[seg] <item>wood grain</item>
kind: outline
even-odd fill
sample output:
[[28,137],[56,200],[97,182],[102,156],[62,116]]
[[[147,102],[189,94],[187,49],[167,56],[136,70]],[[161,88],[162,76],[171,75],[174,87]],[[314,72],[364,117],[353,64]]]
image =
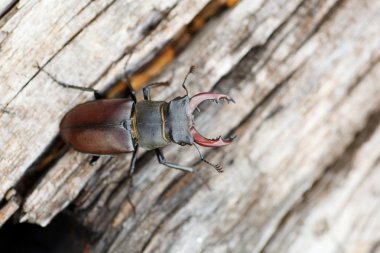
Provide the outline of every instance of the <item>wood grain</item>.
[[[373,0],[359,1],[350,0],[300,1],[148,1],[143,4],[133,1],[68,1],[59,5],[43,1],[18,2],[5,16],[6,22],[0,24],[0,91],[3,95],[1,99],[0,129],[0,197],[14,186],[23,200],[19,210],[19,221],[48,225],[55,216],[65,208],[85,227],[96,234],[96,240],[90,242],[90,252],[375,252],[378,247],[379,216],[375,213],[379,205],[377,179],[379,175],[380,71],[379,3]],[[94,167],[88,164],[89,156],[61,148],[56,152],[48,152],[56,139],[58,122],[65,112],[79,102],[91,99],[91,95],[62,88],[36,67],[37,63],[62,81],[105,89],[121,80],[124,66],[132,47],[134,52],[127,69],[136,88],[159,73],[153,80],[171,81],[171,87],[152,91],[154,100],[169,99],[184,94],[181,83],[190,66],[196,65],[197,69],[188,85],[191,94],[210,90],[231,94],[237,104],[203,104],[196,116],[196,125],[206,136],[213,137],[225,133],[238,136],[232,145],[219,149],[201,149],[209,161],[224,163],[224,174],[219,174],[200,161],[194,149],[174,145],[164,149],[167,160],[197,168],[197,174],[186,174],[160,166],[152,153],[141,151],[131,189],[126,175],[131,156],[103,157]],[[23,191],[19,190],[30,172],[43,168],[31,186]],[[48,165],[40,165],[52,153]]]

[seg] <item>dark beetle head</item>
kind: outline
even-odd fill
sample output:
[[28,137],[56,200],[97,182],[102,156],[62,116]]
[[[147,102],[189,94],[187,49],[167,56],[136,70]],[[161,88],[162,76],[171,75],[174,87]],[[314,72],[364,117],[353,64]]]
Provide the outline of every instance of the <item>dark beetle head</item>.
[[211,100],[217,102],[221,100],[225,100],[228,102],[235,102],[232,98],[228,96],[223,94],[211,93],[198,93],[190,99],[189,96],[179,97],[169,102],[168,107],[167,121],[167,125],[169,130],[169,134],[173,142],[182,145],[192,145],[195,143],[207,147],[218,147],[227,145],[232,142],[233,138],[224,138],[220,137],[216,139],[209,139],[201,135],[196,129],[193,122],[193,113],[196,108],[203,102],[207,100]]

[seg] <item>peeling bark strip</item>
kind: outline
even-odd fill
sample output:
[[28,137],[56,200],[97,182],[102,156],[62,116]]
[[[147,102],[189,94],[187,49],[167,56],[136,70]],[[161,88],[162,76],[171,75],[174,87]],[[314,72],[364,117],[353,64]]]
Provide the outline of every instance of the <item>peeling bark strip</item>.
[[13,214],[20,206],[20,200],[18,195],[17,197],[17,192],[13,189],[11,189],[6,193],[5,198],[6,203],[1,207],[0,212],[0,226],[2,226]]
[[4,18],[4,16],[8,14],[12,9],[13,8],[15,7],[18,1],[19,0],[5,0],[7,1],[3,1],[0,5],[0,19]]
[[[317,252],[355,251],[370,252],[376,249],[379,240],[378,187],[380,152],[379,148],[380,68],[380,39],[378,32],[380,2],[372,0],[360,1],[349,0],[233,1],[147,1],[143,2],[119,0],[69,1],[59,3],[36,1],[8,1],[0,7],[0,91],[0,199],[14,186],[22,201],[11,198],[3,199],[0,208],[1,224],[19,208],[18,220],[47,226],[54,216],[71,204],[69,210],[78,221],[91,231],[96,232],[96,240],[88,242],[86,250],[92,252],[303,252],[310,250]],[[238,103],[234,106],[211,106],[203,104],[195,123],[205,135],[212,137],[225,132],[239,135],[234,144],[222,149],[203,151],[209,161],[223,161],[225,172],[219,176],[199,161],[195,150],[172,145],[164,150],[167,160],[198,167],[198,175],[192,175],[162,168],[151,153],[140,152],[133,188],[128,192],[127,170],[131,156],[102,157],[96,166],[88,166],[89,156],[65,149],[56,137],[58,123],[65,112],[78,103],[91,99],[91,95],[62,88],[34,67],[37,63],[59,79],[69,83],[108,90],[109,97],[124,91],[125,85],[120,81],[131,47],[135,50],[127,68],[135,87],[139,87],[160,73],[156,79],[162,81],[171,80],[171,88],[153,90],[153,99],[166,99],[183,94],[181,83],[190,65],[197,65],[197,70],[189,86],[190,94],[210,90],[230,94]],[[134,215],[129,199],[137,206]]]

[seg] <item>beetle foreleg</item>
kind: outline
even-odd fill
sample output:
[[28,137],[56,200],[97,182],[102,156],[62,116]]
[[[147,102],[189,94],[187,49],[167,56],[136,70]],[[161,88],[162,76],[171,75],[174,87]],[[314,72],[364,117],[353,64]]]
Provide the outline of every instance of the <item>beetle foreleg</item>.
[[178,164],[170,163],[172,162],[167,162],[163,154],[160,149],[155,149],[155,150],[157,157],[158,160],[160,164],[166,165],[168,167],[181,170],[187,172],[193,173],[194,171],[194,169],[190,167],[183,166]]
[[205,159],[204,158],[198,147],[195,145],[193,145],[197,150],[199,154],[201,160],[207,164],[213,167],[217,172],[221,173],[223,172],[223,168],[222,165],[218,164],[216,164],[216,165],[210,162]]
[[146,100],[151,100],[150,91],[151,88],[164,85],[167,86],[171,84],[167,81],[165,82],[157,82],[146,85],[143,89],[143,93],[145,101]]
[[186,92],[187,97],[188,95],[188,91],[186,86],[186,82],[189,75],[193,73],[195,69],[195,66],[191,66],[188,72],[185,77],[184,82],[183,80],[182,86],[185,90]]

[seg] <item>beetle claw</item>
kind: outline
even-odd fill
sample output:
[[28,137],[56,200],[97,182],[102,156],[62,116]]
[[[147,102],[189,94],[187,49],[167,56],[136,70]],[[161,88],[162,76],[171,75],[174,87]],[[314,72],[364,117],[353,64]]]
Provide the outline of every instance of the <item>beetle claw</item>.
[[[190,99],[189,106],[189,113],[193,113],[195,109],[199,110],[198,105],[202,103],[202,102],[206,100],[210,100],[218,104],[220,100],[226,100],[228,104],[230,102],[236,103],[235,102],[231,97],[227,96],[229,95],[214,93],[209,93],[205,92],[207,93],[201,93],[197,94]],[[195,143],[196,143],[202,146],[209,147],[218,147],[227,145],[231,143],[232,142],[234,138],[222,138],[222,136],[217,137],[219,138],[212,139],[208,139],[201,135],[195,128],[196,127],[191,127],[190,130],[192,136],[193,136]]]
[[195,128],[196,127],[191,127],[190,130],[190,132],[194,139],[195,143],[205,147],[218,147],[225,146],[231,143],[233,139],[230,138],[224,139],[221,137],[214,139],[208,139],[201,135]]
[[215,93],[211,93],[205,92],[206,93],[201,93],[197,94],[190,99],[189,106],[189,113],[193,113],[194,111],[198,106],[200,104],[204,101],[207,100],[211,100],[216,103],[218,104],[220,100],[227,100],[227,102],[231,102],[235,103],[235,101],[230,97],[228,95]]
[[217,172],[222,173],[224,172],[223,166],[220,164],[214,164],[204,159],[203,160],[203,161],[213,167]]
[[223,167],[219,164],[217,164],[215,168],[219,173],[225,172],[224,171]]

